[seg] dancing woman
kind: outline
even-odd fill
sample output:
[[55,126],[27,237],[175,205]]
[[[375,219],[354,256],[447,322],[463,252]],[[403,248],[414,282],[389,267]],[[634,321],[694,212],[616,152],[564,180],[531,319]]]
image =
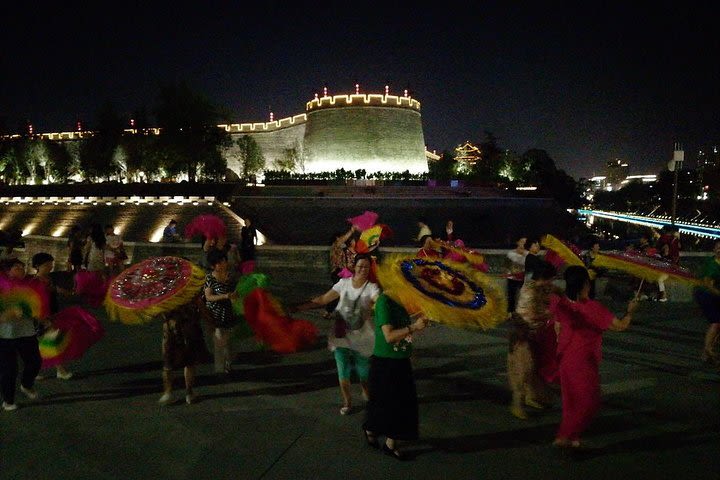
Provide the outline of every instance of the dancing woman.
[[382,447],[382,452],[398,460],[403,460],[407,458],[397,447],[396,440],[416,440],[419,435],[419,424],[417,396],[410,357],[412,353],[412,335],[424,329],[427,325],[427,319],[423,316],[418,316],[413,322],[406,309],[382,293],[378,298],[375,308],[375,342],[373,354],[370,360],[369,387],[369,399],[366,419],[363,428],[367,444],[375,448],[380,448],[379,436],[385,436],[386,440]]
[[581,447],[580,437],[600,408],[601,397],[599,367],[602,355],[602,335],[605,330],[623,331],[628,328],[634,311],[637,307],[637,301],[634,297],[628,304],[627,311],[621,318],[617,318],[604,306],[599,302],[589,298],[590,282],[588,272],[583,266],[569,266],[565,272],[566,290],[564,296],[553,295],[550,300],[550,308],[559,324],[558,346],[559,370],[562,400],[562,419],[553,445],[559,447]]
[[704,346],[701,358],[703,362],[709,363],[720,364],[720,357],[717,352],[718,339],[720,336],[720,239],[714,243],[713,256],[709,258],[704,267],[701,275],[702,281],[702,285],[694,289],[694,297],[696,301],[701,308],[709,324],[708,329],[706,330]]
[[545,261],[534,271],[532,279],[524,284],[520,291],[516,312],[512,318],[514,328],[511,332],[509,350],[507,358],[508,379],[512,392],[511,415],[523,420],[528,418],[524,405],[540,409],[549,401],[545,382],[555,381],[557,367],[555,360],[557,349],[556,337],[554,326],[555,320],[549,309],[551,295],[563,293],[551,283],[556,273],[556,269]]
[[[59,310],[59,292],[69,296],[71,293],[56,286],[50,274],[54,268],[54,257],[48,253],[44,252],[36,253],[32,258],[32,266],[36,271],[35,280],[41,283],[47,291],[50,305],[50,314],[53,315],[57,314]],[[74,374],[63,365],[59,363],[56,367],[56,378],[63,380],[69,380]],[[52,322],[47,322],[50,327]]]
[[[41,368],[41,359],[36,331],[36,325],[34,320],[26,316],[19,308],[11,307],[0,313],[0,388],[2,395],[2,409],[6,411],[13,411],[17,409],[15,402],[16,384],[18,372],[17,356],[19,356],[24,364],[20,385],[20,390],[28,399],[33,400],[37,399],[38,395],[34,387],[35,380]],[[10,281],[24,279],[26,272],[24,263],[17,259],[10,259],[2,264],[2,272]]]
[[208,253],[207,258],[211,271],[206,277],[204,288],[204,294],[207,307],[212,317],[215,329],[214,334],[214,365],[216,373],[230,373],[232,360],[230,345],[230,335],[233,327],[238,321],[232,309],[231,300],[237,298],[237,294],[232,291],[232,287],[229,283],[228,261],[225,254],[214,249]]
[[372,353],[374,344],[374,332],[372,318],[373,306],[380,293],[378,286],[368,280],[371,264],[369,255],[356,255],[353,277],[340,279],[333,287],[324,294],[314,298],[309,302],[298,306],[293,310],[297,311],[320,307],[337,300],[335,323],[341,322],[342,327],[347,325],[351,328],[333,328],[328,337],[328,348],[333,351],[336,362],[343,405],[340,410],[341,415],[347,415],[352,408],[351,385],[352,370],[355,370],[361,384],[364,399],[368,399],[369,358]]

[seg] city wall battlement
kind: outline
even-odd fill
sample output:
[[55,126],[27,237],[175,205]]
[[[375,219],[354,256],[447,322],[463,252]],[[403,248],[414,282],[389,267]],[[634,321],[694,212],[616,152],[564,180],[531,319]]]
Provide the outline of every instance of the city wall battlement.
[[341,95],[317,97],[306,104],[306,110],[309,111],[324,108],[333,108],[351,106],[357,107],[370,106],[410,108],[420,111],[420,102],[408,96],[398,96],[383,94],[352,94],[350,95]]

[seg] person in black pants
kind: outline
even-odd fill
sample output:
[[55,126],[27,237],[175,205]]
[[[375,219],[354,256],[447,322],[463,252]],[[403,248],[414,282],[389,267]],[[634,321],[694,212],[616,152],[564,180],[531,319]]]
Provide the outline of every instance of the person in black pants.
[[[27,318],[19,307],[10,305],[0,313],[0,389],[3,397],[2,410],[11,411],[18,409],[15,403],[16,383],[18,372],[18,366],[17,357],[19,356],[24,364],[20,389],[30,401],[36,399],[38,395],[34,388],[35,379],[40,370],[42,361],[40,355],[35,323],[32,318]],[[2,271],[11,281],[23,279],[25,275],[25,264],[20,260],[13,258],[2,264]]]

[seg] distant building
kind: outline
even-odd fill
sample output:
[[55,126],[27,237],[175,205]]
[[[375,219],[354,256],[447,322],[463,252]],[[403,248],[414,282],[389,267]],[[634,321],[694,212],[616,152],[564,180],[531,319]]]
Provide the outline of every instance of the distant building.
[[629,164],[619,159],[616,159],[611,161],[607,162],[605,179],[606,189],[611,190],[616,190],[621,188],[622,181],[626,179],[629,173]]
[[482,159],[482,153],[479,147],[473,144],[469,140],[455,148],[455,159],[458,163],[461,169],[462,170],[471,171],[476,163]]

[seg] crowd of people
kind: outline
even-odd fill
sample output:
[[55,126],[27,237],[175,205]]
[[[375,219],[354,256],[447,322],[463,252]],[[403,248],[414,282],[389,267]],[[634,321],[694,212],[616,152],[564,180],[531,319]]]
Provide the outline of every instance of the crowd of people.
[[[564,289],[557,287],[558,269],[542,257],[540,239],[520,237],[506,255],[505,273],[509,343],[506,366],[511,394],[510,414],[521,420],[529,418],[527,408],[542,410],[561,398],[562,418],[552,445],[573,450],[582,446],[582,435],[600,407],[600,369],[603,333],[608,330],[622,331],[628,328],[639,301],[635,294],[621,315],[614,315],[596,298],[596,285],[589,272],[604,274],[594,263],[600,252],[600,242],[595,240],[581,257],[585,266],[570,266],[563,268]],[[413,336],[422,333],[431,321],[423,313],[412,311],[384,293],[374,268],[382,259],[378,243],[358,253],[359,229],[355,225],[332,236],[329,254],[329,290],[290,307],[292,313],[323,307],[328,324],[327,346],[334,356],[338,380],[341,416],[353,412],[352,379],[358,379],[366,413],[362,428],[366,444],[402,461],[407,458],[398,442],[417,440],[419,433],[419,412],[412,366]],[[194,388],[196,366],[211,355],[204,340],[202,320],[212,326],[212,344],[215,372],[223,376],[232,370],[232,330],[240,321],[231,303],[238,297],[234,286],[241,276],[254,270],[257,234],[250,220],[246,220],[238,246],[222,236],[204,238],[199,263],[206,271],[205,283],[192,302],[162,315],[163,392],[158,402],[163,406],[174,402],[172,371],[183,368],[187,404],[196,403],[198,396]],[[0,314],[0,351],[3,410],[16,410],[15,391],[18,373],[18,356],[24,363],[19,390],[32,401],[38,395],[34,387],[42,366],[37,341],[39,326],[24,312],[10,307]],[[75,227],[68,238],[67,270],[98,272],[107,277],[118,274],[127,260],[122,241],[111,225],[94,225],[86,231]],[[709,323],[701,359],[716,363],[720,320],[720,240],[701,275],[701,284],[693,292]],[[452,221],[447,222],[441,235],[435,236],[423,218],[418,223],[416,257],[451,261],[458,252],[467,252]],[[679,233],[669,230],[660,234],[653,245],[645,235],[631,249],[646,254],[656,254],[677,266],[680,256]],[[50,292],[52,313],[57,311],[58,295],[74,294],[55,285],[50,275],[55,259],[42,251],[31,258],[36,279]],[[2,275],[11,280],[25,277],[25,264],[15,257],[6,257],[2,263]],[[178,241],[177,222],[171,219],[162,237],[168,241]],[[57,378],[68,380],[73,375],[63,364],[56,367]],[[664,285],[658,285],[658,300],[666,299]],[[488,271],[480,264],[472,265],[479,270]]]

